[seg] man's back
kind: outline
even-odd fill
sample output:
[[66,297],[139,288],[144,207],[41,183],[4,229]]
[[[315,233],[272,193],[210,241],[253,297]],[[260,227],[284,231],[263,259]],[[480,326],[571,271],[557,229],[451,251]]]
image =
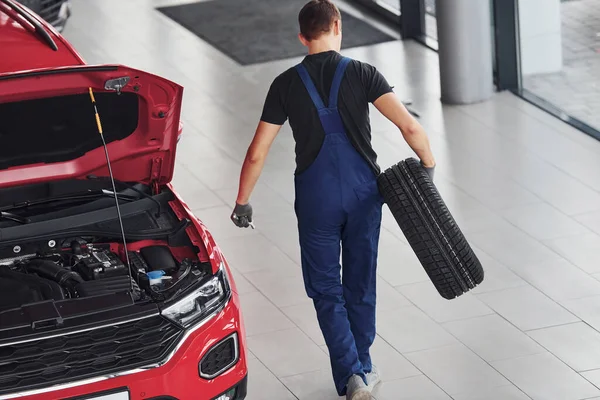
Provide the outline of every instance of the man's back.
[[[275,79],[268,93],[261,120],[273,124],[282,125],[288,118],[297,144],[296,149],[297,173],[303,172],[314,160],[320,151],[325,134],[320,122],[318,114],[295,68],[290,68]],[[369,164],[375,175],[380,172],[377,162],[377,156],[371,145],[371,131],[368,105],[383,95],[393,90],[382,75],[371,65],[354,60],[348,66],[341,84],[338,105],[339,111],[351,143]],[[338,64],[342,57],[337,51],[328,51],[307,56],[302,63],[307,70],[325,105],[327,105],[333,79]]]

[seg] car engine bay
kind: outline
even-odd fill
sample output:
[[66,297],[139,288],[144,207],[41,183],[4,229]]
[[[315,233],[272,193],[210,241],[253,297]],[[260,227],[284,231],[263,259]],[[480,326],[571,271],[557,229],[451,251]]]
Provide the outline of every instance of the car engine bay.
[[[38,245],[29,246],[28,251],[18,246],[0,249],[0,312],[27,304],[51,300],[55,301],[129,292],[134,301],[162,301],[189,284],[210,274],[210,265],[188,258],[177,260],[167,245],[152,245],[140,248],[139,251],[128,251],[128,256],[131,267],[131,276],[128,272],[122,245],[118,243],[96,243],[80,238],[70,238],[58,243],[52,239],[42,246]],[[151,282],[152,272],[160,272],[158,282]]]
[[[131,276],[128,272],[122,245],[118,243],[96,243],[80,238],[71,238],[59,242],[51,240],[43,245],[31,245],[26,249],[16,246],[9,248],[0,249],[0,312],[27,304],[51,300],[55,301],[69,299],[90,297],[117,293],[130,292],[134,301],[162,301],[190,283],[210,274],[210,266],[190,258],[176,259],[167,245],[152,245],[140,248],[139,251],[128,251],[129,262],[131,266]],[[152,272],[160,272],[160,282],[151,282]]]

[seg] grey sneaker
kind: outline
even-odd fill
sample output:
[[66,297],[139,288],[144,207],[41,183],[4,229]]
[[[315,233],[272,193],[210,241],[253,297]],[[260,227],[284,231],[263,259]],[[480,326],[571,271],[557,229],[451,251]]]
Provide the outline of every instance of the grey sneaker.
[[371,400],[370,391],[361,377],[357,375],[352,375],[347,384],[346,400]]
[[371,392],[381,381],[381,375],[379,369],[374,365],[372,365],[372,370],[370,373],[366,374],[367,383],[367,387]]

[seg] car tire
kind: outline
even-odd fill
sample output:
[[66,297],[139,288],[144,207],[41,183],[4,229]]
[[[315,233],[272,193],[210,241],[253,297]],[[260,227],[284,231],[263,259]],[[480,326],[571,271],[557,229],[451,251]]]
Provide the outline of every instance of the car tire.
[[409,158],[388,169],[378,177],[378,187],[386,203],[439,294],[446,299],[453,299],[476,287],[483,281],[484,273],[482,266],[448,209],[428,174],[417,159]]

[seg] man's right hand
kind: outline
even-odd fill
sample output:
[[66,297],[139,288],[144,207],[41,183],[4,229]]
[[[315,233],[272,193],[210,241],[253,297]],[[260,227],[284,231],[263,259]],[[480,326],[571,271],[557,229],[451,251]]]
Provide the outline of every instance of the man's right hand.
[[242,205],[236,203],[236,205],[231,215],[231,219],[233,223],[237,226],[241,228],[247,228],[252,226],[252,219],[253,211],[252,207],[249,203]]
[[434,179],[435,167],[435,163],[430,166],[426,166],[426,164],[422,161],[421,160],[421,164],[429,176],[432,182]]

